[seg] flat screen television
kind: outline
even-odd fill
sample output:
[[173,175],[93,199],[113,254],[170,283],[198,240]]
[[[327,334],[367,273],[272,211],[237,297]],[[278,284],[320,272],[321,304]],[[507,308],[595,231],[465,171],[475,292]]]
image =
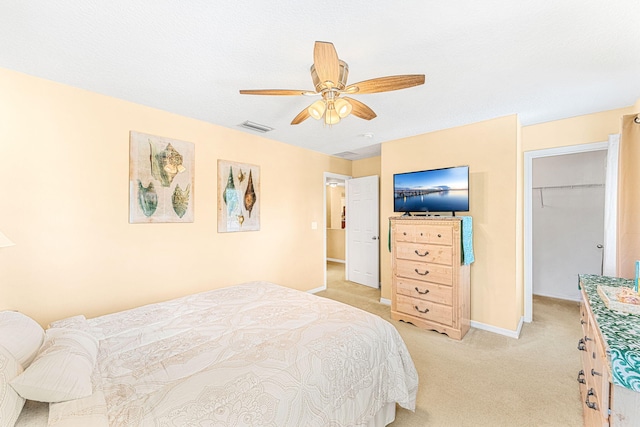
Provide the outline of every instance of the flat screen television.
[[451,212],[455,217],[455,212],[464,212],[469,210],[469,166],[464,166],[453,167],[394,174],[393,178],[394,192],[394,212],[402,212],[408,214],[412,212]]

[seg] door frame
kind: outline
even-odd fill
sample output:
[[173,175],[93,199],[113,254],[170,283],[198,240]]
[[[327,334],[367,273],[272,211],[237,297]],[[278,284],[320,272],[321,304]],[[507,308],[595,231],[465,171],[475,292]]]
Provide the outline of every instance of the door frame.
[[[327,214],[327,182],[331,179],[337,179],[346,181],[353,178],[352,176],[333,173],[328,172],[324,172],[323,177],[323,222],[322,220],[323,228],[323,240],[324,280],[323,284],[325,291],[327,287],[327,270],[326,266],[327,260],[327,224],[326,220]],[[347,243],[348,223],[345,229],[345,264],[347,260]],[[348,195],[345,190],[345,204],[346,206]]]
[[[533,214],[532,209],[533,180],[532,175],[533,159],[538,158],[595,151],[609,150],[609,141],[600,142],[529,151],[524,152],[524,321],[528,323],[532,322],[533,315],[532,310],[533,288],[533,248],[532,219]],[[608,206],[605,203],[605,212]]]

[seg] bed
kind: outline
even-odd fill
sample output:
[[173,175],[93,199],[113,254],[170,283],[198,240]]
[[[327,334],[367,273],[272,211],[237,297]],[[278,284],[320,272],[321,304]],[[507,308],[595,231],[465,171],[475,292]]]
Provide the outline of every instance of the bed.
[[[16,426],[275,426],[382,426],[394,421],[396,404],[414,411],[418,381],[417,373],[405,344],[394,326],[377,316],[338,302],[266,282],[252,282],[231,287],[219,289],[90,319],[77,316],[51,323],[35,359],[8,382],[11,388],[26,395],[27,402],[17,421]],[[48,381],[40,378],[66,362],[44,360],[48,354],[59,355],[65,345],[72,347],[60,360],[77,357],[73,371],[61,374],[53,383],[69,383],[67,390],[38,390]],[[68,381],[64,375],[81,376]]]

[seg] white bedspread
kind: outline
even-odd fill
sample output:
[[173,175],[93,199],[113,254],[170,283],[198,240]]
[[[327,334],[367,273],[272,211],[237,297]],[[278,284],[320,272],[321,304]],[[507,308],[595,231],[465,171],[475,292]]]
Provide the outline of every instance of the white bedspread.
[[416,370],[405,345],[396,329],[380,317],[334,301],[265,282],[252,282],[87,320],[80,316],[57,322],[51,326],[80,328],[89,331],[100,340],[99,356],[93,378],[94,390],[92,397],[50,405],[49,425],[82,426],[274,426],[364,426],[386,403],[395,402],[410,410],[414,410],[418,381]]

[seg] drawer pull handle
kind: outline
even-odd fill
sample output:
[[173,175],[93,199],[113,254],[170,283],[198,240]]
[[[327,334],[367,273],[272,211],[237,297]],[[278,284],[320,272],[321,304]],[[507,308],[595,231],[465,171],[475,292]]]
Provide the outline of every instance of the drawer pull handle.
[[586,384],[586,382],[584,378],[584,370],[580,370],[578,374],[577,381],[578,382],[581,384]]
[[591,371],[591,375],[594,376],[602,376],[602,373],[600,373],[596,371],[592,368]]
[[427,289],[424,291],[420,291],[418,287],[415,287],[416,292],[419,294],[425,295],[425,294],[429,293],[429,289]]
[[578,347],[577,345],[578,350],[583,351],[587,351],[586,349],[585,342],[583,338],[581,338],[578,343]]
[[415,310],[417,310],[419,312],[425,314],[423,313],[428,313],[429,311],[428,307],[427,309],[426,307],[424,311],[423,311],[418,308],[418,306],[414,306]]
[[591,409],[597,410],[597,406],[596,402],[591,402],[590,399],[591,396],[595,396],[595,392],[593,388],[590,388],[587,393],[587,396],[585,402],[586,406],[590,408]]
[[423,273],[422,273],[416,268],[413,270],[418,274],[424,276],[425,276],[430,272],[427,270]]
[[422,255],[417,249],[414,251],[418,256],[423,257],[429,254],[429,251],[425,251],[424,255],[423,253]]

